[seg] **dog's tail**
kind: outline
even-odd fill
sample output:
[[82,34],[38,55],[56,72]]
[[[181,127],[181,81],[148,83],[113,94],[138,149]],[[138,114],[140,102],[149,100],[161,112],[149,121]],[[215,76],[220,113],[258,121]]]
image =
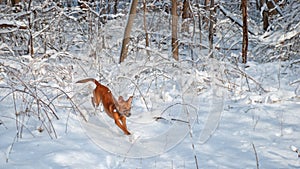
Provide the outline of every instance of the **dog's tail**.
[[77,83],[85,83],[90,81],[95,83],[97,86],[101,85],[96,79],[92,78],[86,78],[88,79],[83,79],[76,82]]

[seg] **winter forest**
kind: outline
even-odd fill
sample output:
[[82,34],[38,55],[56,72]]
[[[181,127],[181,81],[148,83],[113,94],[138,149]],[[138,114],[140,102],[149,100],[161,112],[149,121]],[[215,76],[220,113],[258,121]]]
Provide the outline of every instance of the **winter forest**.
[[[35,168],[108,169],[149,168],[153,169],[168,168],[172,169],[211,168],[231,169],[236,168],[300,168],[300,0],[173,0],[169,1],[149,0],[0,0],[0,168]],[[126,99],[133,95],[131,106],[131,116],[127,118],[127,127],[132,135],[125,135],[112,118],[107,115],[104,103],[96,107],[93,101],[93,91],[96,86],[93,82],[75,83],[85,78],[93,78],[109,88],[109,92],[117,99],[120,95]]]

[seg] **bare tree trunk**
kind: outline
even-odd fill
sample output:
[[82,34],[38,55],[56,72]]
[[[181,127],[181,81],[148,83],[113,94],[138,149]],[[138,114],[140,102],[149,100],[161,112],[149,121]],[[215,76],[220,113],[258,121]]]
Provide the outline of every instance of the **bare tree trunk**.
[[209,24],[209,37],[208,37],[209,39],[210,57],[213,58],[213,52],[212,54],[213,46],[213,42],[214,30],[215,18],[214,14],[215,14],[214,4],[214,0],[211,0],[210,3],[210,9]]
[[114,14],[117,14],[118,4],[118,0],[115,0],[114,9]]
[[268,9],[263,8],[264,4],[266,7],[266,1],[264,0],[259,0],[259,3],[260,9],[259,9],[260,11],[263,10],[262,12],[263,18],[262,17],[263,21],[263,29],[266,31],[269,25],[268,16],[269,18],[268,14],[269,16],[268,11]]
[[[146,17],[147,9],[146,4],[147,6],[146,1],[147,0],[143,0],[143,7],[144,13],[143,20],[144,24],[143,28],[144,26],[145,36],[145,42],[146,42],[145,46],[148,47],[149,47],[149,37],[147,29],[147,22]],[[150,55],[148,50],[146,50],[148,56]]]
[[209,8],[209,6],[210,0],[204,0],[204,5],[206,10],[210,9]]
[[198,12],[198,16],[199,30],[199,36],[200,46],[200,50],[202,50],[202,21],[201,17],[202,17],[200,12]]
[[248,34],[247,17],[247,0],[242,0],[241,4],[243,19],[243,36],[242,53],[242,63],[247,63],[247,59],[248,43]]
[[[31,16],[35,15],[32,13],[31,12],[28,18],[28,22],[29,32],[28,52],[33,59],[34,51],[33,39],[32,30],[33,32],[32,27],[32,22],[31,18],[32,20]],[[32,10],[31,9],[31,6],[32,0],[29,0],[28,11]]]
[[177,5],[177,0],[172,0],[172,7],[171,11],[172,17],[172,43],[171,41],[172,48],[173,58],[178,61],[179,60],[178,51],[178,43],[179,45],[178,40],[177,34],[178,26],[178,22]]
[[[269,16],[278,14],[279,13],[282,17],[283,15],[283,14],[281,10],[280,11],[280,6],[283,6],[284,4],[285,3],[281,3],[281,5],[277,5],[276,3],[280,0],[260,0],[260,4],[263,15],[263,29],[266,31],[268,29],[269,25]],[[262,8],[264,6],[267,8]]]
[[128,46],[130,39],[130,35],[136,13],[136,9],[138,4],[138,0],[132,0],[131,3],[130,12],[128,18],[127,24],[125,30],[123,39],[121,53],[119,63],[123,62],[126,59],[128,51]]
[[[208,28],[209,22],[208,16],[205,14],[203,17],[202,22],[203,20],[203,25],[205,25],[205,28]],[[210,0],[204,0],[204,5],[205,11],[209,11],[210,4]]]
[[184,0],[183,5],[182,20],[183,20],[182,27],[182,32],[188,32],[189,27],[189,23],[188,19],[191,18],[190,9],[190,1],[188,0]]
[[14,6],[20,2],[20,0],[11,0],[12,7],[13,6]]
[[268,17],[269,17],[268,11],[264,10],[263,13],[263,29],[266,31],[268,29],[269,25]]

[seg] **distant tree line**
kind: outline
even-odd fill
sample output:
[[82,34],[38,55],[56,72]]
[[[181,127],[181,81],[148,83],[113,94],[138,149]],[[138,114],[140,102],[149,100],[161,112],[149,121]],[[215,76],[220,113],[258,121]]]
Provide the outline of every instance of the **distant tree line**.
[[[216,24],[222,13],[240,27],[242,31],[242,45],[240,49],[242,54],[242,63],[247,63],[248,43],[248,33],[253,34],[257,34],[248,25],[249,19],[258,20],[254,17],[261,15],[260,22],[262,22],[263,30],[268,31],[271,25],[269,20],[275,15],[283,16],[282,8],[287,4],[286,0],[231,0],[226,2],[210,0],[171,0],[167,1],[159,0],[154,1],[152,0],[134,0],[130,1],[114,0],[51,0],[46,3],[55,3],[57,7],[65,8],[78,7],[83,11],[89,11],[93,17],[98,19],[87,21],[89,25],[95,25],[96,21],[101,24],[105,24],[108,19],[113,19],[115,15],[119,13],[128,14],[128,21],[124,32],[124,36],[121,49],[119,63],[123,62],[127,56],[129,44],[131,40],[131,32],[134,25],[134,20],[137,13],[143,13],[144,16],[148,13],[157,11],[167,13],[170,17],[170,29],[171,33],[170,44],[172,51],[172,55],[175,60],[179,60],[180,50],[183,46],[189,45],[194,47],[197,46],[199,50],[204,49],[209,49],[209,56],[214,57],[215,50],[221,47],[216,46],[214,41],[216,32],[218,28]],[[33,29],[39,27],[33,17],[38,17],[37,13],[39,13],[38,9],[34,8],[34,12],[22,17],[27,17],[27,25],[17,25],[19,29],[28,29],[27,34],[28,48],[27,52],[33,56],[35,52],[34,48],[36,36],[32,37]],[[13,7],[15,13],[19,10],[25,10],[20,8],[26,8],[27,11],[31,11],[32,6],[39,5],[48,6],[41,0],[37,1],[27,0],[0,0],[0,4]],[[150,46],[149,39],[150,34],[147,25],[148,18],[144,17],[143,23],[146,41],[146,46]],[[0,28],[14,27],[15,25],[6,24],[2,22]],[[197,45],[188,43],[186,41],[194,41],[198,39]],[[5,12],[0,17],[5,19]],[[68,19],[72,20],[72,18],[65,15]],[[49,45],[57,50],[54,45]],[[64,28],[57,30],[61,32]],[[256,7],[254,14],[253,7]],[[207,46],[204,42],[208,42]],[[182,38],[189,38],[189,40],[185,39]],[[26,4],[25,6],[21,4]]]

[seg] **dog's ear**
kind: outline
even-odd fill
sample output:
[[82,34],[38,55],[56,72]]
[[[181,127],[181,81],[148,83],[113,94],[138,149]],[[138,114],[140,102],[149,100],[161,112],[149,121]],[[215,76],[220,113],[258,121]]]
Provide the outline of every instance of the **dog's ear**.
[[133,96],[130,96],[127,101],[130,105],[131,104],[133,99]]
[[118,101],[119,102],[124,102],[124,100],[122,96],[119,96]]

